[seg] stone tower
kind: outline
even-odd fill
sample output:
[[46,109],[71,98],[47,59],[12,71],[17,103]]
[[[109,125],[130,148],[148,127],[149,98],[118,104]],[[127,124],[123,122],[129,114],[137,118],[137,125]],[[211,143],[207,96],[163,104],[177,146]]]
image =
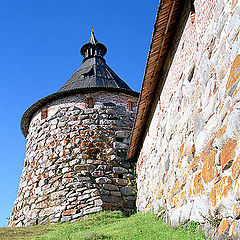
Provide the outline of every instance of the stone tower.
[[26,146],[26,154],[17,197],[10,217],[9,226],[21,226],[70,221],[74,221],[79,218],[106,208],[111,209],[121,209],[127,212],[135,208],[135,198],[131,185],[133,177],[133,168],[129,162],[125,161],[128,148],[129,138],[133,124],[138,98],[138,93],[131,90],[129,86],[107,65],[104,56],[107,51],[106,47],[97,41],[92,30],[90,41],[81,48],[81,53],[84,58],[81,66],[72,76],[59,91],[44,98],[35,103],[24,113],[21,123],[21,129],[27,141]]

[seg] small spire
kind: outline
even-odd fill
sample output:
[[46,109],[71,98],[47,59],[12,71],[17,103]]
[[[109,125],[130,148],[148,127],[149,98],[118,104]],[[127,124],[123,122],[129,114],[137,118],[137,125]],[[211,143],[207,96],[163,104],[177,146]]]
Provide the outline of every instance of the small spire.
[[89,41],[89,43],[95,44],[99,42],[98,41],[95,36],[94,33],[93,26],[92,28],[91,35]]
[[84,44],[81,48],[80,52],[82,56],[84,56],[83,62],[84,61],[92,57],[99,57],[103,58],[107,51],[107,49],[105,45],[101,43],[99,43],[94,34],[93,26],[92,28],[90,38],[88,42],[89,43]]

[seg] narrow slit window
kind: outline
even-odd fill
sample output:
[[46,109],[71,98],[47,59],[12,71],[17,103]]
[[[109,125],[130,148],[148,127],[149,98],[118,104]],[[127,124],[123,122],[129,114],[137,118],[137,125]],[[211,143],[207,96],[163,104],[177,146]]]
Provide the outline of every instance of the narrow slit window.
[[133,102],[132,101],[128,101],[128,109],[131,111],[133,111]]
[[46,119],[48,116],[48,108],[43,108],[41,111],[41,119]]
[[88,108],[93,108],[94,106],[94,99],[91,97],[87,99],[87,102]]

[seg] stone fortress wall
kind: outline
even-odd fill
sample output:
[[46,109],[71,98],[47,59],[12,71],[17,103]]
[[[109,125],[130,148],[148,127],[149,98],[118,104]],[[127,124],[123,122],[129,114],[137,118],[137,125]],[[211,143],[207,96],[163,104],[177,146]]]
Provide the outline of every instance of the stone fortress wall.
[[228,237],[236,239],[240,238],[240,115],[240,35],[240,2],[235,0],[194,0],[195,15],[189,16],[163,88],[144,141],[137,164],[137,185],[138,189],[137,202],[138,209],[145,212],[153,210],[158,213],[163,207],[166,211],[169,222],[172,226],[177,226],[182,222],[191,220],[202,223],[205,231],[208,235],[213,234],[213,226],[211,222],[221,222],[214,236],[221,236],[223,240]]
[[[31,121],[27,137],[26,154],[18,193],[10,219],[9,226],[22,226],[49,223],[72,221],[105,208],[116,209],[121,209],[127,212],[132,211],[135,207],[135,198],[132,185],[133,175],[133,165],[125,161],[129,142],[129,138],[133,124],[138,98],[122,93],[98,91],[93,93],[72,95],[52,102],[36,112]],[[86,101],[87,97],[92,97],[94,101],[94,108],[88,108]],[[41,110],[47,107],[48,115],[46,119],[41,119]],[[128,111],[128,101],[132,102],[132,111]]]

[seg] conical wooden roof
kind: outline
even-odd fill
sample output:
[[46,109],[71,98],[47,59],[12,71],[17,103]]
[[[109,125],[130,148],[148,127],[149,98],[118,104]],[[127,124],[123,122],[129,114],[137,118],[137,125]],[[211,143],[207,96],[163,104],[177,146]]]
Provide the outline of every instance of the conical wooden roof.
[[76,89],[87,88],[116,88],[128,90],[132,90],[106,63],[104,56],[106,54],[107,50],[105,46],[97,41],[93,31],[92,30],[91,36],[88,43],[84,45],[81,49],[81,53],[84,57],[83,62],[79,69],[75,72],[59,91],[60,92]]
[[137,97],[139,96],[139,93],[134,91],[106,64],[104,57],[108,49],[102,44],[98,42],[92,30],[91,36],[88,43],[83,45],[80,52],[84,57],[83,62],[81,66],[63,86],[58,92],[51,94],[45,98],[41,99],[28,108],[23,115],[21,122],[21,129],[25,137],[27,136],[28,132],[29,125],[32,117],[36,111],[50,102],[55,100],[76,94],[81,93],[86,93],[100,91],[104,91],[122,93]]

